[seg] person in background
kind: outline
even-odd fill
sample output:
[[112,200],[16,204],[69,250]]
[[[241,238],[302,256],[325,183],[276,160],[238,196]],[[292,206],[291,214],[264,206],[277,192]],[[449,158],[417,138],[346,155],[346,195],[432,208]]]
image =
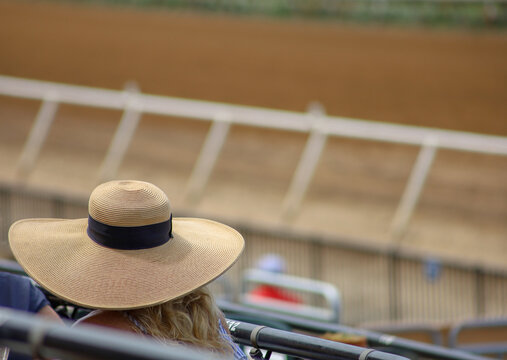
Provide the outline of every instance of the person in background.
[[[295,304],[301,304],[302,300],[298,297],[276,286],[265,284],[261,284],[248,293],[253,299],[257,299],[261,301],[264,299],[270,299],[288,302]],[[286,270],[286,262],[282,257],[276,254],[266,254],[259,259],[255,267],[259,270],[276,274],[285,274]]]
[[[35,314],[49,320],[63,323],[60,317],[53,309],[43,293],[34,283],[29,277],[11,273],[4,272],[0,272],[0,307],[5,307],[20,311],[23,311]],[[32,357],[15,353],[10,350],[8,360],[23,360],[30,359]]]
[[236,262],[244,248],[244,237],[231,227],[211,220],[195,218],[173,218],[168,198],[161,189],[147,182],[130,180],[107,182],[96,187],[89,197],[89,218],[79,219],[25,219],[12,224],[9,233],[9,240],[12,251],[19,264],[43,287],[55,295],[79,306],[95,310],[76,322],[76,327],[85,324],[102,326],[149,336],[166,343],[188,344],[241,360],[247,359],[244,353],[232,340],[226,327],[225,319],[205,285],[220,276]]

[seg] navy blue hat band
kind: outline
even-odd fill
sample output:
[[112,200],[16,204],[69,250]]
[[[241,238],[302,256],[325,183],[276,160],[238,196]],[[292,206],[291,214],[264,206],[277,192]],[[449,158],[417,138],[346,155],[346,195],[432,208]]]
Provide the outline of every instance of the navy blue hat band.
[[136,250],[152,248],[162,245],[168,242],[172,236],[172,213],[170,219],[163,222],[149,225],[129,227],[125,227],[113,226],[102,223],[94,219],[90,215],[88,218],[88,225],[87,232],[90,238],[97,243],[105,247],[123,250]]

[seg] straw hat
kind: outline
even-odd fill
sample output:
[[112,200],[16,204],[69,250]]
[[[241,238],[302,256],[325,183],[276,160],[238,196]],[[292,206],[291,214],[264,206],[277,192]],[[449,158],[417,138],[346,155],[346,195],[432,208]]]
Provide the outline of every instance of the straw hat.
[[14,255],[19,263],[31,277],[47,290],[59,297],[80,306],[102,309],[133,309],[159,304],[184,295],[210,282],[222,274],[236,262],[244,247],[244,239],[237,231],[226,225],[211,220],[194,218],[172,218],[169,202],[164,192],[152,184],[139,181],[112,181],[99,185],[92,193],[89,200],[89,217],[82,219],[26,219],[15,222],[9,230],[9,242]]

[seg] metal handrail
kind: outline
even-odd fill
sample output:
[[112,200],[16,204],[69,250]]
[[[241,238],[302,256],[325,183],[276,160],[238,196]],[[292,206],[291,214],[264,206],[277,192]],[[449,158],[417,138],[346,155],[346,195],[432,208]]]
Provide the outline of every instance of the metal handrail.
[[241,344],[267,350],[308,359],[319,360],[408,360],[408,358],[386,352],[361,347],[310,336],[253,324],[245,322],[227,319],[227,323],[229,330],[236,341]]
[[[441,148],[501,155],[507,155],[507,137],[477,134],[404,125],[397,125],[321,114],[318,128],[329,135],[398,143],[421,146],[429,138],[435,138]],[[301,132],[308,132],[316,126],[309,120],[308,114],[295,112],[196,100],[183,99],[174,97],[150,95],[140,93],[134,95],[137,107],[144,113],[207,120],[213,120],[219,114],[229,114],[228,121],[238,124]],[[30,99],[43,100],[49,97],[61,103],[121,110],[130,104],[131,99],[124,91],[103,89],[17,78],[6,76],[0,76],[0,95],[19,97]]]

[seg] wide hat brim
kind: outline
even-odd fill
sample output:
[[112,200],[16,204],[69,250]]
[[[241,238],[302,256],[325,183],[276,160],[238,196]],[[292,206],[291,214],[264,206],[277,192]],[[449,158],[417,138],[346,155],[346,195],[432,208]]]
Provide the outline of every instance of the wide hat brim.
[[240,255],[244,247],[243,237],[231,227],[211,220],[194,218],[172,218],[172,238],[163,245],[148,249],[136,250],[119,250],[105,247],[94,242],[87,234],[88,219],[27,219],[18,221],[12,225],[9,231],[10,246],[17,261],[34,280],[54,295],[80,306],[99,309],[134,309],[159,304],[184,295],[210,282],[218,277],[233,265]]

